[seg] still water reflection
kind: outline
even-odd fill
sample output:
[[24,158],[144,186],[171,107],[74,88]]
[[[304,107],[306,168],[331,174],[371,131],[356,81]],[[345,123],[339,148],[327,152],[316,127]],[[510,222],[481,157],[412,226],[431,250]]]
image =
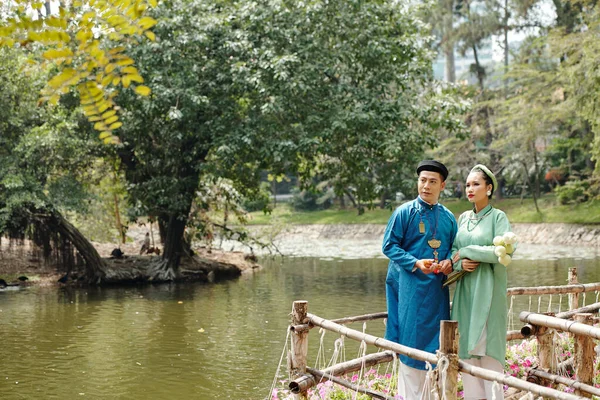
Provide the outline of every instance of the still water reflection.
[[[331,318],[385,311],[384,285],[387,263],[384,258],[350,259],[288,258],[264,262],[265,268],[260,272],[234,280],[210,285],[197,284],[85,289],[45,288],[0,292],[0,335],[2,346],[0,358],[0,398],[5,399],[247,399],[264,399],[267,395],[285,344],[288,316],[293,300],[304,299],[309,301],[309,310],[322,317]],[[564,285],[569,267],[579,266],[580,282],[600,282],[600,258],[586,249],[571,249],[569,258],[549,256],[547,251],[522,248],[522,259],[516,259],[510,267],[509,286]],[[319,335],[311,334],[310,359],[315,359]],[[372,322],[368,329],[369,333],[380,335],[384,330],[381,322]],[[515,311],[528,307],[528,298],[515,302]],[[331,334],[325,337],[325,348],[331,349],[336,338]],[[589,294],[587,303],[595,301],[595,294]],[[553,308],[558,306],[558,298],[553,300]],[[547,298],[541,306],[548,307]]]

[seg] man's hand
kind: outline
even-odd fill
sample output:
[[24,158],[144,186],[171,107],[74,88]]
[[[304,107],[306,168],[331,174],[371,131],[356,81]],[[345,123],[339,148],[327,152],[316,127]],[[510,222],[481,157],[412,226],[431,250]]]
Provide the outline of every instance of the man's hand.
[[439,263],[437,268],[439,272],[444,274],[447,275],[453,271],[451,270],[453,270],[451,261],[448,259],[444,260],[443,260]]
[[465,258],[465,259],[462,260],[462,269],[469,272],[473,272],[480,264],[480,262]]
[[434,259],[421,259],[423,260],[419,260],[415,263],[415,267],[416,267],[421,270],[424,274],[429,274],[433,272],[434,272],[433,263]]

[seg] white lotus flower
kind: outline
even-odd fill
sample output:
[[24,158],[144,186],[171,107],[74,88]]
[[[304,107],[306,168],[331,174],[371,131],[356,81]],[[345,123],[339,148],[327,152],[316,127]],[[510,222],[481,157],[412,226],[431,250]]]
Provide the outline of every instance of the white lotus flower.
[[517,239],[517,236],[512,232],[506,232],[503,237],[504,239],[505,244],[512,244],[516,243]]
[[506,253],[509,254],[513,254],[514,252],[514,246],[511,244],[507,244],[505,245]]
[[504,240],[503,236],[495,236],[493,240],[493,244],[496,246],[500,246],[504,245]]
[[505,266],[508,266],[512,260],[511,256],[510,256],[507,254],[503,256],[498,258],[499,263]]
[[496,246],[494,250],[494,252],[497,257],[501,257],[507,254],[507,249],[503,246]]

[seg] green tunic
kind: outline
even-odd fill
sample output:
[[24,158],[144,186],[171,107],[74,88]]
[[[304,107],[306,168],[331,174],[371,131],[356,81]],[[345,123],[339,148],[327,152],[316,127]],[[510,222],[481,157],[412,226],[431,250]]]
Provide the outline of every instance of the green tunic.
[[[460,359],[480,358],[472,354],[485,329],[486,333],[485,354],[497,360],[504,366],[506,347],[507,312],[507,268],[498,262],[498,258],[494,253],[493,238],[511,230],[509,222],[505,213],[488,205],[477,214],[471,211],[463,213],[458,220],[458,233],[453,244],[452,255],[459,251],[461,260],[466,258],[481,262],[476,270],[463,276],[457,283],[453,299],[451,314],[451,319],[459,322],[459,355]],[[462,270],[462,262],[458,261],[454,266],[454,270]]]

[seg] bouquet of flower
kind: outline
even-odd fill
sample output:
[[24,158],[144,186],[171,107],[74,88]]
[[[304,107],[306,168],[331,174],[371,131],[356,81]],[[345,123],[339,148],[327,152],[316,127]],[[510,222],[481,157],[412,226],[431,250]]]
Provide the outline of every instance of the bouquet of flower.
[[512,260],[511,255],[514,251],[514,246],[516,243],[517,239],[516,235],[512,232],[507,232],[502,236],[497,236],[493,239],[493,243],[495,247],[494,252],[498,258],[498,262],[504,266],[508,266]]
[[[504,266],[508,266],[512,260],[511,254],[514,252],[514,246],[517,241],[517,236],[512,232],[507,232],[501,236],[497,236],[493,239],[494,253],[498,258],[498,262]],[[444,287],[449,285],[455,282],[464,276],[468,271],[463,270],[459,271],[455,271],[448,275],[447,280],[443,284]]]

